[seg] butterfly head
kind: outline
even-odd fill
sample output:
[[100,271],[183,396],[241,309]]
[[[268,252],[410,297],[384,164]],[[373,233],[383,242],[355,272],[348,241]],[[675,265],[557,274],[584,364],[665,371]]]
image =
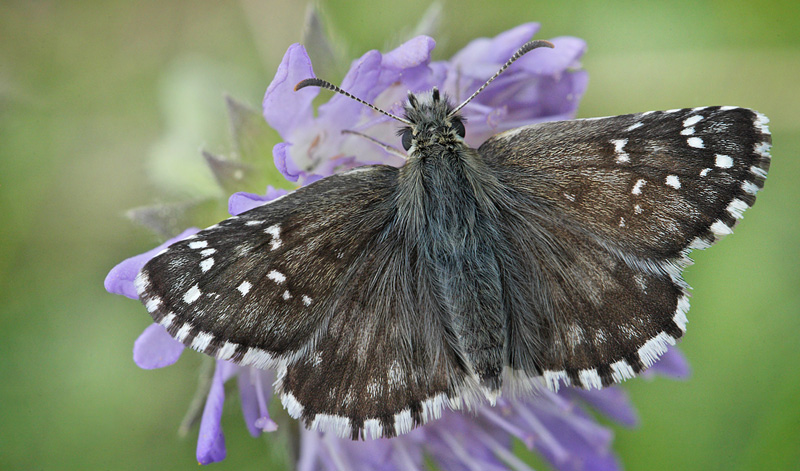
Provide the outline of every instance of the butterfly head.
[[417,95],[409,93],[408,104],[405,108],[405,116],[409,125],[400,129],[398,133],[401,137],[403,148],[411,154],[417,149],[432,146],[446,146],[461,145],[466,132],[463,119],[460,115],[453,113],[454,108],[446,95],[441,95],[437,88],[433,88],[430,92]]

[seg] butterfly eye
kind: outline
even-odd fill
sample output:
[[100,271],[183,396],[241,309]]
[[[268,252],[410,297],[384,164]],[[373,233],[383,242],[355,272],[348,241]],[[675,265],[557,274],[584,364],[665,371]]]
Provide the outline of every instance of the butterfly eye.
[[462,138],[464,138],[466,133],[464,124],[463,123],[460,119],[456,119],[452,121],[452,126],[455,130],[458,135]]
[[403,132],[402,137],[402,145],[405,150],[408,151],[412,145],[413,134],[411,129],[407,129]]

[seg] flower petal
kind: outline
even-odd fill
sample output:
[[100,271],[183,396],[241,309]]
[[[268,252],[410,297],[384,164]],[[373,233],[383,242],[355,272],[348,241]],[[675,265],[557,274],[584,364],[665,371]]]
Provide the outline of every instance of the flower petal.
[[289,193],[289,191],[281,189],[276,189],[270,186],[268,186],[265,196],[251,193],[243,192],[234,193],[229,199],[228,206],[228,210],[231,215],[238,215],[249,210],[262,205],[277,198]]
[[133,283],[139,272],[146,263],[163,249],[182,239],[183,239],[200,231],[196,228],[189,228],[176,237],[170,239],[153,249],[125,260],[112,268],[105,279],[104,284],[106,290],[113,294],[119,294],[134,299],[138,299],[138,295]]
[[273,80],[266,91],[263,101],[263,115],[266,120],[284,139],[288,139],[293,129],[306,123],[313,119],[312,101],[318,94],[320,90],[316,87],[308,87],[299,91],[295,92],[294,88],[301,80],[314,77],[313,67],[303,45],[293,44],[286,52]]
[[648,371],[677,379],[687,379],[691,374],[691,367],[682,352],[678,349],[674,347],[669,347],[667,351]]
[[[493,38],[479,38],[472,41],[460,51],[453,56],[450,63],[456,66],[461,65],[467,66],[471,64],[476,65],[484,63],[492,64],[496,70],[496,64],[501,64],[507,61],[515,51],[527,42],[531,40],[533,36],[539,29],[539,23],[526,23],[501,33]],[[486,76],[484,80],[490,77]]]
[[293,145],[288,142],[277,143],[273,148],[273,157],[276,167],[279,171],[287,180],[295,182],[306,173],[300,169],[292,158],[289,151]]
[[164,327],[154,323],[147,327],[137,339],[134,344],[133,353],[134,362],[142,369],[155,369],[165,367],[174,364],[180,357],[185,347],[182,343],[170,336]]
[[241,368],[238,378],[238,385],[244,419],[249,432],[253,437],[257,437],[263,432],[271,432],[277,430],[278,426],[270,417],[267,409],[267,405],[271,397],[271,387],[274,375],[270,372],[249,367]]
[[383,55],[382,64],[383,67],[400,70],[416,67],[430,62],[431,53],[435,46],[435,42],[432,38],[425,36],[418,36],[406,42],[392,51]]
[[[354,63],[342,82],[341,88],[355,96],[371,103],[380,91],[375,89],[380,76],[382,57],[381,53],[375,49],[366,53]],[[361,116],[369,108],[341,94],[335,94],[329,101],[319,107],[319,121],[329,123],[328,132],[337,132],[352,126],[356,124]]]
[[202,416],[198,439],[196,455],[198,462],[205,465],[223,460],[226,456],[225,442],[221,425],[221,418],[225,397],[224,384],[231,376],[237,372],[238,367],[230,362],[218,360]]
[[611,419],[621,424],[632,427],[638,424],[639,420],[638,414],[632,405],[625,390],[619,387],[609,387],[601,390],[585,390],[577,388],[564,388],[565,394],[573,396],[590,405],[596,410]]

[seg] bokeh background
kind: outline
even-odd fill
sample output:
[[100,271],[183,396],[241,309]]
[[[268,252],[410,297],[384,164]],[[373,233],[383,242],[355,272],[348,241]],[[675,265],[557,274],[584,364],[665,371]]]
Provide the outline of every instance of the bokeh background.
[[[0,12],[0,469],[195,469],[195,429],[182,439],[175,432],[195,390],[201,355],[187,352],[176,366],[156,371],[140,371],[131,360],[132,343],[150,320],[141,304],[104,292],[102,281],[111,266],[160,242],[156,236],[123,218],[127,208],[204,194],[205,187],[190,184],[203,178],[199,149],[223,153],[231,149],[223,92],[257,108],[287,45],[300,40],[305,6],[299,1],[143,1],[137,2],[2,1]],[[732,104],[756,108],[771,118],[774,160],[766,187],[733,236],[706,252],[695,253],[685,278],[695,287],[688,335],[680,345],[694,368],[690,380],[633,380],[624,385],[639,410],[641,425],[634,429],[616,428],[615,448],[628,469],[709,470],[800,469],[800,273],[799,262],[800,176],[800,10],[795,1],[747,1],[606,2],[542,1],[493,2],[464,0],[445,2],[435,58],[446,58],[474,37],[494,35],[524,21],[541,21],[540,39],[567,34],[584,38],[590,47],[583,62],[591,81],[578,115],[584,117],[703,105]],[[354,58],[371,48],[388,50],[405,38],[430,4],[426,1],[380,2],[359,0],[322,2],[329,26]],[[270,436],[253,440],[246,432],[234,397],[224,416],[229,458],[218,469],[272,469],[281,451]],[[192,178],[174,176],[178,167]],[[172,194],[164,188],[174,179]]]

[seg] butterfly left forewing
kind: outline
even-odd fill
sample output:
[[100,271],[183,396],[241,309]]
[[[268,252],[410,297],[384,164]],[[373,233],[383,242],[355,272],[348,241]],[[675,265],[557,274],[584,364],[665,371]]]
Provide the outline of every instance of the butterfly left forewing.
[[379,234],[392,217],[392,196],[395,189],[396,169],[385,166],[374,166],[321,180],[283,197],[217,224],[171,246],[148,262],[137,277],[136,285],[140,298],[156,322],[164,326],[174,337],[188,346],[221,359],[258,367],[277,366],[301,350],[323,328],[337,293],[337,287],[368,241]]
[[[510,270],[507,278],[517,285],[509,316],[509,362],[512,372],[526,376],[544,375],[551,387],[556,387],[559,379],[588,388],[626,379],[651,364],[683,333],[688,300],[681,274],[689,249],[706,248],[730,231],[745,209],[753,204],[769,167],[770,137],[764,116],[747,109],[728,107],[709,107],[539,124],[500,133],[479,147],[480,154],[508,191],[504,197],[506,237],[511,251],[520,255],[519,269]],[[546,346],[534,352],[524,347],[533,338]],[[536,286],[536,291],[525,292],[524,286]]]

